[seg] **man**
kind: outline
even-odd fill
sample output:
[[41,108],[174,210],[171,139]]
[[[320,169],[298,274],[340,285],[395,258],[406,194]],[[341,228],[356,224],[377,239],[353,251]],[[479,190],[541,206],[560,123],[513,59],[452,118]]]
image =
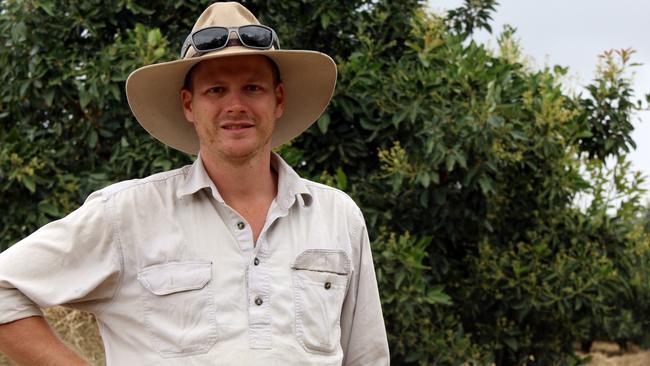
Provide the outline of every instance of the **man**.
[[388,365],[388,348],[368,238],[361,212],[351,199],[338,190],[302,179],[271,149],[295,137],[317,119],[329,102],[335,84],[336,68],[330,57],[314,51],[281,51],[274,30],[261,25],[247,9],[236,3],[214,3],[200,16],[183,46],[181,60],[138,68],[127,80],[127,98],[136,118],[154,137],[179,150],[199,155],[193,166],[113,185],[90,195],[82,207],[61,220],[48,224],[0,255],[0,348],[21,364],[84,364],[83,360],[61,344],[43,320],[39,308],[61,304],[95,313],[103,339],[109,365],[368,365]]

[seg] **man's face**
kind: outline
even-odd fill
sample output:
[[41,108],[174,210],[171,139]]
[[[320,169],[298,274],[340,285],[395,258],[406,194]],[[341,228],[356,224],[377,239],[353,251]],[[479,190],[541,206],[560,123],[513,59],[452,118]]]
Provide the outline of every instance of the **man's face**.
[[275,125],[275,121],[282,116],[284,109],[284,84],[274,85],[273,71],[270,61],[263,55],[229,57],[203,61],[195,67],[192,77],[192,90],[182,89],[181,96],[185,117],[195,128],[199,139],[201,151],[223,161],[236,162],[243,162],[261,154],[268,154],[271,149],[271,138]]

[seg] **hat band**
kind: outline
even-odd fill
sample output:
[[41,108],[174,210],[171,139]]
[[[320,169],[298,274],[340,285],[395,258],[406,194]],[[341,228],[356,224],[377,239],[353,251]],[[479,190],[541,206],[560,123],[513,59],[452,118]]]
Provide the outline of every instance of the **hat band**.
[[[278,36],[272,28],[261,25],[246,25],[237,27],[224,27],[218,26],[203,28],[196,31],[187,36],[181,49],[181,59],[185,57],[191,45],[196,52],[190,57],[197,57],[206,53],[222,49],[229,46],[240,45],[249,48],[263,50],[274,48],[275,49],[280,49]],[[230,39],[230,34],[234,32],[236,34],[238,42],[231,44]]]

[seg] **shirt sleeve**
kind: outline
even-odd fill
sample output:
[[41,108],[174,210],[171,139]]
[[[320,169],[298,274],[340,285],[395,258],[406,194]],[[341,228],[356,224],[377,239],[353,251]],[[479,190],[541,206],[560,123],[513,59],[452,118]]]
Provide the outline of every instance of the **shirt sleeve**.
[[58,305],[65,305],[88,311],[97,310],[101,304],[112,297],[119,285],[122,265],[121,253],[114,237],[114,232],[110,217],[110,200],[105,199],[100,192],[91,195],[82,206],[62,219],[47,224],[0,254],[0,324],[6,323],[34,315],[43,315],[38,307],[48,307]]
[[389,350],[375,273],[367,230],[361,213],[358,212],[359,225],[357,238],[353,241],[352,258],[354,269],[345,301],[344,302],[341,317],[341,343],[344,355],[343,366],[382,366],[390,364]]

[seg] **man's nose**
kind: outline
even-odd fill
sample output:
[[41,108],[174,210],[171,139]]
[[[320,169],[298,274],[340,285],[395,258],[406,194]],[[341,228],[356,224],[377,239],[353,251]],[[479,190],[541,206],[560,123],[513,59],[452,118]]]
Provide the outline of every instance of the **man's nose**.
[[244,113],[248,110],[242,96],[241,92],[237,91],[232,91],[228,96],[226,109],[228,113],[238,114],[240,113]]

